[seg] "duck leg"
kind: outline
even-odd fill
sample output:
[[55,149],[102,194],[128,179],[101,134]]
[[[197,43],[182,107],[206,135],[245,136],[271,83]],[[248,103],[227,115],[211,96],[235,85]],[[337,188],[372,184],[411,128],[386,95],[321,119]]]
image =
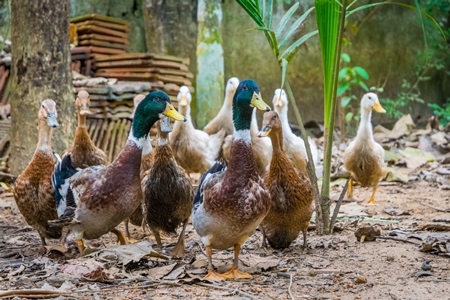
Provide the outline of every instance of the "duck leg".
[[248,279],[252,278],[252,275],[239,271],[238,268],[239,260],[240,244],[236,244],[234,247],[234,262],[232,266],[230,267],[230,271],[223,274],[221,275],[227,278],[242,279]]
[[213,281],[219,281],[224,280],[227,278],[229,278],[221,274],[216,273],[212,264],[212,247],[210,246],[206,246],[205,248],[208,261],[208,268],[209,272],[208,273],[203,279],[205,279]]
[[349,199],[352,200],[353,200],[353,178],[350,177],[348,185],[348,191]]
[[162,252],[162,244],[160,236],[159,230],[156,230],[152,229],[154,235],[160,252]]
[[82,239],[78,239],[77,242],[78,248],[81,255],[82,253],[82,256],[85,249],[84,243]]
[[303,237],[303,248],[306,249],[307,247],[307,238],[306,240],[307,236],[307,227],[306,229],[302,229]]
[[179,237],[178,241],[173,250],[171,254],[174,257],[179,257],[183,255],[185,250],[185,230],[187,225],[187,221],[186,219],[183,223],[183,227]]
[[41,241],[43,247],[45,247],[47,245],[46,242],[45,237],[40,234],[39,233]]
[[110,231],[110,232],[116,235],[118,239],[118,243],[119,241],[120,245],[124,245],[128,244],[127,239],[123,232],[122,232],[119,230],[115,228]]
[[372,195],[370,199],[368,204],[371,205],[372,205],[379,204],[374,201],[374,200],[376,192],[378,185],[378,181],[373,187]]
[[266,248],[267,248],[267,241],[266,237],[265,232],[262,226],[258,227],[261,229],[262,235],[262,240],[261,247]]
[[125,225],[125,234],[128,239],[130,239],[131,236],[129,230],[129,220],[128,218],[124,221]]

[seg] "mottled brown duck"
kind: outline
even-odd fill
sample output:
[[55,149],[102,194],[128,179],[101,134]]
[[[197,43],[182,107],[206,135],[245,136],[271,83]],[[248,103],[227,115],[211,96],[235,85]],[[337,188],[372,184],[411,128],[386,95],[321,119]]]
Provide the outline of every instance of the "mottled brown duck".
[[52,222],[54,226],[62,226],[69,225],[77,240],[80,251],[83,252],[84,248],[83,239],[95,239],[109,232],[116,234],[121,244],[127,243],[125,236],[115,227],[130,216],[137,208],[141,204],[142,196],[140,173],[141,160],[144,143],[148,136],[151,126],[164,116],[170,117],[178,121],[185,121],[185,118],[174,109],[167,94],[160,91],[155,91],[148,94],[137,107],[126,145],[113,162],[109,166],[102,165],[89,167],[82,170],[76,170],[75,174],[65,177],[72,166],[70,160],[70,155],[65,156],[59,166],[55,167],[54,179],[55,189],[60,190],[61,198],[56,200],[59,219]]
[[[232,108],[233,112],[234,134],[231,149],[230,159],[227,167],[222,162],[217,162],[203,175],[194,200],[193,217],[193,225],[206,249],[209,273],[205,277],[210,280],[222,280],[228,278],[253,278],[250,274],[240,272],[238,268],[240,247],[254,232],[268,212],[270,205],[270,196],[257,170],[252,150],[250,130],[252,118],[252,107],[256,107],[261,110],[270,110],[270,107],[265,104],[261,97],[258,85],[255,81],[249,79],[241,82],[238,87],[234,96]],[[215,273],[212,263],[212,249],[224,250],[234,246],[234,261],[230,271],[224,274]]]
[[162,251],[162,244],[160,236],[160,232],[171,233],[176,233],[177,228],[182,224],[182,229],[177,243],[172,252],[172,256],[183,256],[185,247],[184,239],[185,231],[192,209],[192,200],[194,195],[194,191],[189,177],[186,173],[177,163],[169,145],[169,132],[171,131],[169,119],[167,118],[158,122],[156,126],[158,133],[158,143],[155,149],[154,160],[152,167],[142,181],[142,187],[144,198],[145,215],[147,223],[154,234],[160,251]]
[[260,137],[269,136],[272,144],[273,150],[269,171],[265,178],[265,184],[269,191],[271,196],[271,206],[269,212],[262,222],[261,227],[263,230],[263,246],[266,247],[266,238],[273,249],[283,249],[289,247],[292,242],[298,237],[300,230],[303,234],[303,247],[306,248],[307,244],[307,231],[313,211],[312,205],[315,195],[314,188],[305,170],[302,171],[295,168],[283,150],[283,132],[281,120],[276,112],[265,112],[261,130],[259,134]]
[[47,221],[57,218],[54,190],[52,184],[51,178],[55,163],[51,145],[52,129],[58,126],[57,117],[56,105],[53,100],[47,99],[42,102],[38,115],[38,144],[31,161],[14,183],[14,197],[20,211],[28,224],[32,226],[39,234],[43,246],[46,245],[46,238],[61,238],[61,228],[50,228]]

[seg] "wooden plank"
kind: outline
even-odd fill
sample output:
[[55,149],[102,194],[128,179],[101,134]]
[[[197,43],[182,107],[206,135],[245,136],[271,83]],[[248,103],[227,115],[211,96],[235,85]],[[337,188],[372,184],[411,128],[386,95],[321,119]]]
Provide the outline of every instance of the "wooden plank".
[[[101,149],[102,149],[106,152],[108,148],[108,143],[110,140],[113,129],[114,129],[115,121],[109,120],[108,119],[109,123],[107,129],[105,133],[104,139],[102,141],[102,145]],[[108,114],[105,114],[106,118],[110,118],[106,115]]]
[[74,23],[77,27],[78,29],[78,26],[91,26],[93,25],[119,31],[124,32],[129,32],[129,26],[121,24],[117,24],[109,22],[106,22],[98,20],[86,20],[86,21]]
[[139,93],[142,91],[147,91],[152,90],[155,88],[162,88],[163,86],[164,85],[160,85],[149,82],[136,82],[120,81],[115,84],[111,86],[110,85],[112,93],[117,94],[121,94],[129,92]]
[[126,38],[122,38],[116,37],[100,34],[87,34],[79,36],[79,40],[93,39],[106,41],[118,43],[128,45],[130,44],[129,40]]
[[7,80],[9,76],[9,69],[4,69],[4,66],[2,66],[4,70],[1,75],[0,78],[0,92],[3,92],[6,88]]
[[79,42],[80,45],[95,46],[97,46],[109,48],[120,49],[127,50],[128,48],[128,46],[123,44],[113,43],[105,41],[96,40],[92,39],[88,39],[90,40],[84,40]]
[[73,56],[73,54],[90,53],[90,51],[91,51],[89,47],[73,47],[75,48],[71,48],[70,51]]
[[93,122],[95,121],[95,126],[92,136],[91,134],[91,139],[93,140],[97,147],[99,147],[100,144],[98,140],[100,130],[101,130],[104,120],[102,119],[97,120],[95,119],[90,119],[92,123]]
[[111,133],[111,137],[109,140],[109,161],[112,161],[114,157],[114,149],[119,129],[120,131],[121,120],[118,120],[113,123],[115,123]]
[[98,85],[94,87],[75,87],[77,93],[82,90],[84,90],[90,94],[94,94],[109,95],[111,90],[110,90],[109,86],[98,86]]
[[71,59],[72,61],[79,60],[86,60],[90,58],[90,53],[79,53],[81,54],[77,54],[71,55]]
[[94,25],[85,25],[81,26],[77,26],[77,31],[78,31],[80,35],[82,35],[86,33],[97,33],[114,36],[122,38],[128,38],[128,37],[127,33],[110,29],[109,29]]
[[100,76],[103,72],[120,72],[143,73],[150,73],[168,75],[174,75],[189,78],[194,78],[193,74],[187,71],[178,70],[174,69],[161,68],[157,68],[142,66],[143,67],[137,66],[135,67],[128,67],[114,68],[100,69],[96,72],[96,76]]
[[87,20],[98,20],[103,21],[120,24],[124,25],[128,25],[129,23],[128,21],[121,19],[108,16],[101,15],[95,14],[87,14],[85,15],[77,16],[70,19],[70,22],[74,23],[81,22]]
[[141,59],[151,59],[163,61],[173,62],[181,64],[188,65],[189,63],[189,58],[181,58],[176,56],[164,55],[157,54],[151,53],[128,53],[126,54],[119,55],[115,55],[105,58],[97,60],[100,61],[113,61],[120,60]]
[[[87,122],[88,129],[88,133],[91,138],[93,135],[94,129],[95,131],[95,126],[97,122],[97,120],[93,121],[95,122]],[[91,139],[92,141],[92,138]]]
[[125,50],[118,49],[114,49],[102,47],[94,46],[90,46],[89,48],[91,49],[92,53],[91,55],[98,54],[108,54],[106,55],[116,54],[125,53]]
[[125,139],[127,136],[127,119],[122,119],[120,123],[120,126],[117,138],[116,139],[114,151],[114,157],[116,157],[118,155],[125,145]]

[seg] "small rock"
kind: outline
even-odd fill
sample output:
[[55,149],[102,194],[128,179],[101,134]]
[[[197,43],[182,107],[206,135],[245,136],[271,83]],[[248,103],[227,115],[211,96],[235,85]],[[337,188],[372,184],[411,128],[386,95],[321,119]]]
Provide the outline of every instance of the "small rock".
[[421,265],[422,270],[427,271],[428,271],[432,269],[431,263],[430,265],[429,261],[423,261],[422,266]]
[[357,274],[355,278],[355,283],[359,284],[363,283],[367,283],[367,279],[362,275]]

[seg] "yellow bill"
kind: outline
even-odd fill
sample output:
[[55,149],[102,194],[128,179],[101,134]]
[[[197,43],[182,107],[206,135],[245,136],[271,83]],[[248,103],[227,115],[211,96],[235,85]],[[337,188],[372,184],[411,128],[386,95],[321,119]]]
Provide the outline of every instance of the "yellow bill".
[[377,112],[382,113],[386,113],[386,110],[381,106],[380,102],[375,102],[374,107],[373,105],[373,109]]
[[254,92],[251,101],[251,107],[255,107],[260,110],[268,111],[272,110],[271,109],[263,100],[260,93],[256,94],[258,93]]
[[83,115],[88,115],[92,114],[92,113],[89,108],[81,108],[80,110],[80,114]]
[[164,111],[163,114],[164,115],[173,119],[177,121],[181,121],[186,122],[186,118],[176,110],[173,106],[173,105],[167,103]]
[[274,105],[280,107],[282,106],[282,102],[281,97],[277,96],[276,96],[275,100]]

